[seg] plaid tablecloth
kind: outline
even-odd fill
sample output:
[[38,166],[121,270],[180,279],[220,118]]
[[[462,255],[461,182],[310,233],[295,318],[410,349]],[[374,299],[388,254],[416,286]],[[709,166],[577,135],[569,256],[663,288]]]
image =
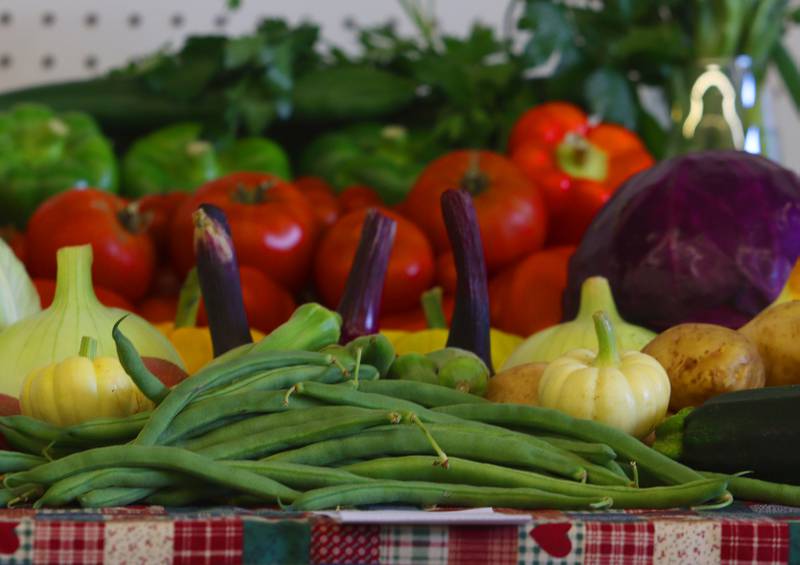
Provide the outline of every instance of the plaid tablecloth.
[[800,508],[739,504],[722,511],[628,511],[581,513],[549,511],[532,513],[532,522],[521,526],[418,526],[341,524],[330,518],[272,510],[248,510],[231,508],[169,509],[158,507],[118,508],[99,511],[14,509],[0,511],[0,564],[74,563],[201,564],[338,564],[342,563],[495,564],[615,564],[619,563],[734,564],[800,563]]

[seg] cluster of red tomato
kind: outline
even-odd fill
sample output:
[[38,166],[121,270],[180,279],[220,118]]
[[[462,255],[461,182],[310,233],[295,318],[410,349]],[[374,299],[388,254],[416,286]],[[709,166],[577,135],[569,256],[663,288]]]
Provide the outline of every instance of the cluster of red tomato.
[[[421,174],[405,201],[392,209],[382,205],[378,194],[366,187],[352,187],[338,195],[320,178],[304,177],[289,183],[267,173],[234,173],[200,186],[194,194],[178,193],[147,197],[132,203],[95,189],[73,190],[52,197],[35,212],[24,235],[14,243],[34,278],[46,305],[52,298],[56,249],[66,245],[92,243],[94,250],[93,276],[99,298],[105,303],[135,310],[153,322],[173,320],[180,283],[194,263],[192,213],[201,202],[216,204],[227,214],[239,262],[244,298],[251,326],[266,333],[286,319],[299,301],[313,299],[335,308],[343,292],[367,209],[376,206],[398,223],[383,294],[382,327],[416,329],[426,325],[419,303],[421,293],[438,283],[445,291],[445,311],[450,314],[455,283],[454,263],[440,209],[440,196],[445,189],[462,188],[472,193],[482,236],[490,286],[493,326],[524,336],[561,319],[560,295],[566,283],[567,261],[593,216],[623,179],[653,163],[637,137],[619,126],[591,123],[583,112],[568,104],[550,103],[530,110],[518,120],[509,141],[509,156],[478,150],[453,151],[432,162]],[[205,323],[202,307],[197,323]]]

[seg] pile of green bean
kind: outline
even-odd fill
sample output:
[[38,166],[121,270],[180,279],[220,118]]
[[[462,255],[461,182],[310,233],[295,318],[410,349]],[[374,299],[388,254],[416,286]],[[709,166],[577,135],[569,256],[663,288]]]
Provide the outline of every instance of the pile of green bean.
[[[317,351],[245,351],[221,359],[171,389],[165,389],[128,348],[120,357],[132,378],[156,404],[155,410],[125,418],[97,420],[62,429],[25,416],[0,417],[0,431],[19,452],[0,452],[0,472],[5,474],[0,496],[5,505],[32,503],[36,508],[78,504],[89,508],[142,503],[175,506],[198,504],[276,505],[300,511],[390,503],[422,506],[485,506],[568,509],[715,507],[728,505],[737,491],[768,501],[800,504],[800,489],[737,477],[701,474],[656,452],[632,437],[596,422],[574,419],[560,412],[531,406],[489,403],[484,399],[440,386],[412,381],[380,379],[390,365],[386,343],[374,340],[355,347],[331,345]],[[127,348],[123,335],[117,344]]]

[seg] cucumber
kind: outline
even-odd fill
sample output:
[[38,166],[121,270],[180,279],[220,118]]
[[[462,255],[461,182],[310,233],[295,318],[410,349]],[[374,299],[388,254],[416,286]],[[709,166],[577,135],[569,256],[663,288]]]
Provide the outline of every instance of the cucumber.
[[417,86],[415,82],[392,73],[371,67],[354,66],[322,69],[312,71],[300,77],[294,86],[293,101],[297,118],[314,121],[361,120],[379,118],[401,110],[415,99]]
[[736,473],[751,471],[757,479],[800,485],[800,386],[762,389],[727,394],[693,409],[685,409],[661,424],[656,431],[656,441],[653,448],[694,468],[724,473]]

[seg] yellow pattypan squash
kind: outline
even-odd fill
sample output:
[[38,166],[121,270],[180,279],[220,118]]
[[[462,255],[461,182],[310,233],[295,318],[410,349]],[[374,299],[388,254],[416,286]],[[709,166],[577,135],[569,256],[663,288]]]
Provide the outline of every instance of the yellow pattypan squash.
[[611,322],[605,312],[597,312],[594,317],[599,347],[597,352],[587,349],[575,349],[549,363],[544,371],[539,384],[538,401],[541,406],[560,410],[578,418],[595,420],[619,429],[639,438],[647,436],[666,414],[671,392],[669,376],[657,360],[649,355],[631,350],[619,353]]
[[64,427],[99,418],[125,417],[138,412],[151,409],[153,405],[136,386],[127,374],[116,357],[93,357],[98,343],[92,338],[84,337],[81,342],[80,354],[32,371],[24,380],[20,400],[21,410],[24,415]]

